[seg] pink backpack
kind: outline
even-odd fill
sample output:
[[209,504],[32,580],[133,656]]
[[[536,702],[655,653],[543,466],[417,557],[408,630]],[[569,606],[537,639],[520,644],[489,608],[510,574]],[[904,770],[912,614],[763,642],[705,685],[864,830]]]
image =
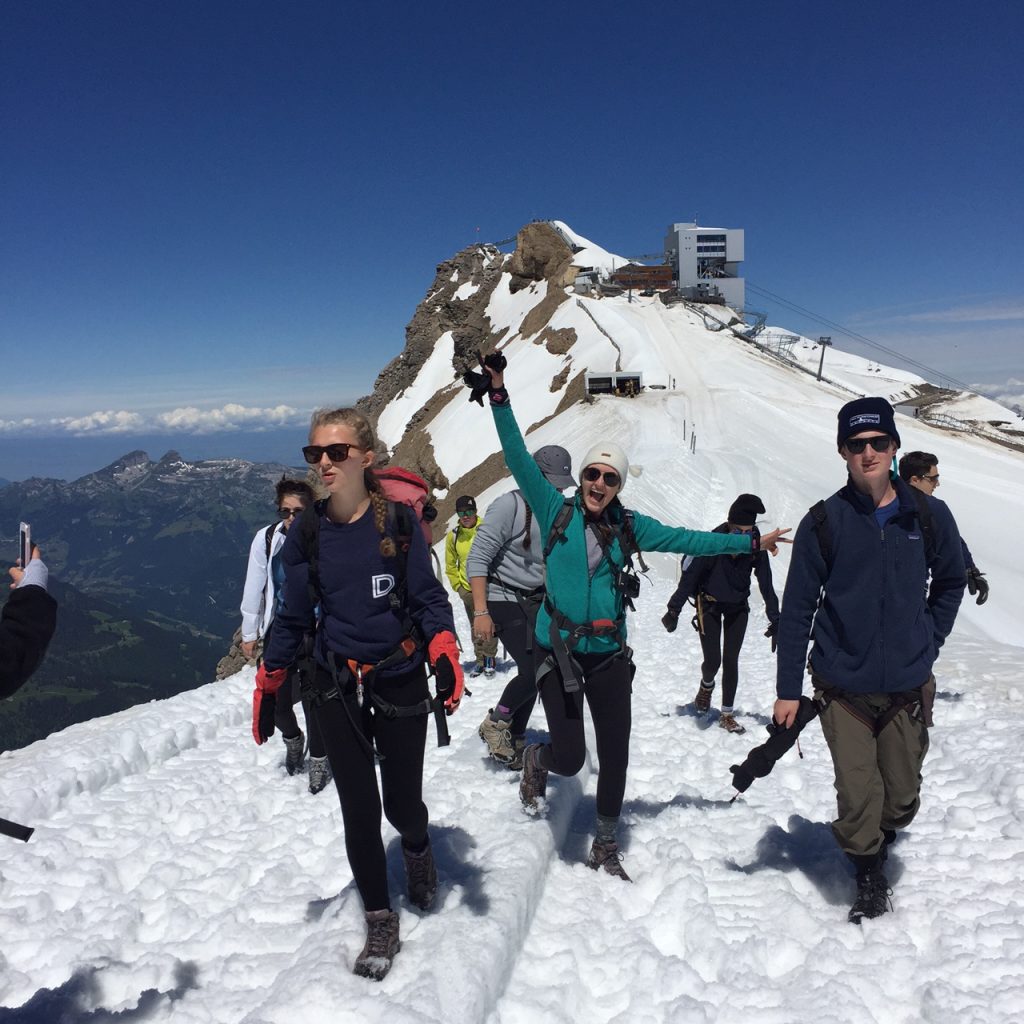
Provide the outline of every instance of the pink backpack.
[[390,500],[408,505],[414,511],[429,548],[433,543],[431,525],[436,518],[437,512],[430,499],[430,486],[424,479],[412,472],[397,466],[390,466],[372,470],[385,496]]

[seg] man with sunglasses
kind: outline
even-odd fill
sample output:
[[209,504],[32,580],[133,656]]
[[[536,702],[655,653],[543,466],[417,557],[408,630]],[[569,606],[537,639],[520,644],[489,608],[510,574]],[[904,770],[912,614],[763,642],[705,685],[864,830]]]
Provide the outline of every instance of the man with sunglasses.
[[[933,495],[940,484],[940,477],[937,457],[933,454],[920,451],[906,453],[899,461],[899,474],[904,481],[926,494]],[[961,536],[962,552],[966,569],[968,590],[971,596],[976,596],[976,604],[980,606],[986,602],[989,592],[989,586],[982,572],[978,569],[965,542]]]
[[492,635],[488,637],[480,634],[475,627],[476,614],[467,570],[470,551],[483,520],[478,516],[475,498],[470,495],[462,495],[456,499],[457,522],[454,528],[448,535],[445,547],[445,572],[452,589],[462,600],[470,626],[476,665],[469,674],[472,679],[484,674],[487,679],[494,678],[497,649],[497,638]]
[[[281,553],[287,532],[315,497],[312,487],[304,481],[282,477],[274,487],[279,521],[257,531],[251,546],[242,602],[241,650],[248,661],[258,655],[259,642],[268,636],[273,621],[281,606],[284,575]],[[300,698],[297,669],[293,665],[290,677],[275,706],[275,727],[280,730],[286,749],[285,767],[290,776],[303,770],[305,738],[298,724],[293,705]],[[324,789],[331,777],[325,747],[305,701],[303,705],[310,739],[309,791],[315,794]]]
[[[780,727],[793,727],[800,707],[805,662],[810,671],[823,731],[834,765],[838,815],[831,825],[835,838],[854,866],[858,893],[847,918],[856,924],[891,910],[889,883],[883,871],[889,845],[916,816],[920,800],[921,769],[927,749],[931,699],[934,695],[933,664],[954,623],[966,583],[959,534],[948,507],[936,498],[917,495],[893,470],[900,439],[891,405],[882,398],[866,397],[845,404],[838,414],[837,447],[849,473],[846,485],[803,517],[795,538],[778,631],[778,675],[774,720]],[[931,523],[926,536],[920,502],[926,502]]]

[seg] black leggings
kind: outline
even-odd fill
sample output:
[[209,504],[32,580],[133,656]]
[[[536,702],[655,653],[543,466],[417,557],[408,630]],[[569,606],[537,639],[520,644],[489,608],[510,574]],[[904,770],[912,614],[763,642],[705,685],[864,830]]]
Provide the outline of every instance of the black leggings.
[[299,673],[293,665],[287,680],[278,693],[275,708],[275,726],[281,733],[282,737],[293,738],[301,732],[294,709],[294,704],[301,699],[307,730],[309,745],[309,753],[311,757],[324,757],[325,753],[323,740],[308,698],[301,698]]
[[[428,812],[422,798],[422,774],[428,715],[387,719],[371,705],[368,689],[363,708],[357,706],[352,679],[345,687],[345,705],[337,698],[313,703],[314,715],[322,732],[342,810],[346,853],[366,912],[390,908],[385,850],[381,834],[381,812],[399,833],[405,845],[418,850],[427,840]],[[426,672],[422,665],[407,674],[382,680],[378,685],[381,697],[398,706],[412,706],[429,697]],[[380,786],[379,790],[373,756],[359,737],[374,741],[380,757]],[[318,666],[316,684],[330,688],[330,673]]]
[[516,601],[489,601],[488,606],[502,643],[516,664],[517,674],[506,686],[498,702],[498,710],[504,720],[511,713],[511,724],[510,731],[513,736],[520,736],[524,734],[537,699],[537,688],[535,678],[534,649],[536,642],[534,636],[534,627],[540,601],[527,602],[527,615]]
[[[585,695],[595,730],[599,771],[597,787],[597,813],[602,816],[618,817],[622,807],[628,763],[631,726],[631,666],[625,657],[610,658],[606,655],[583,654],[574,656],[585,676],[580,689],[573,693],[565,692],[558,666],[541,676],[539,687],[549,729],[550,743],[540,749],[540,766],[558,775],[572,776],[578,773],[584,764],[586,749],[582,708]],[[538,645],[535,649],[537,671],[551,652]]]
[[727,605],[723,607],[713,602],[702,600],[703,608],[702,618],[704,630],[700,637],[704,661],[702,665],[702,681],[711,682],[722,666],[722,707],[733,707],[738,683],[738,659],[743,642],[749,614],[748,606]]

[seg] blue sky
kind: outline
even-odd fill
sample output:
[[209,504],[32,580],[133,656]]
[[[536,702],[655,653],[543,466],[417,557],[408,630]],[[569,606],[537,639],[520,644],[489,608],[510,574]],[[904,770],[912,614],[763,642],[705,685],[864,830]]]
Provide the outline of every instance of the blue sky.
[[[77,476],[146,441],[155,458],[173,446],[192,458],[259,446],[253,431],[265,430],[269,458],[298,445],[311,406],[354,401],[404,344],[404,329],[440,262],[474,241],[503,239],[533,218],[559,218],[606,248],[627,255],[657,251],[670,221],[745,228],[747,281],[1009,401],[1024,398],[1024,319],[1021,176],[1024,14],[1013,4],[735,3],[726,5],[589,3],[443,4],[39,2],[5,2],[0,40],[0,115],[5,143],[0,169],[0,335],[7,385],[0,413],[0,477]],[[833,332],[749,290],[747,303],[780,324],[813,336]]]

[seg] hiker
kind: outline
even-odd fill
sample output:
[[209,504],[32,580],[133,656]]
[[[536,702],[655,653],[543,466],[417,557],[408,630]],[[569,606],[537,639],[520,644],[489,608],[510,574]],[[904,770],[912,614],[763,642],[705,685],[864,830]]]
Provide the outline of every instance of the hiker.
[[32,545],[30,558],[23,568],[19,563],[8,569],[11,593],[0,614],[0,699],[12,696],[29,678],[41,663],[56,627],[57,601],[47,592],[48,571],[37,545]]
[[[400,835],[410,903],[426,912],[436,898],[437,874],[428,832],[428,812],[421,793],[427,720],[432,710],[440,711],[440,724],[457,709],[464,689],[451,608],[443,586],[434,575],[424,534],[407,505],[387,501],[373,472],[376,440],[368,420],[355,409],[315,411],[303,456],[317,471],[328,497],[308,508],[288,536],[281,554],[285,570],[284,605],[276,620],[255,682],[253,736],[259,744],[273,732],[272,706],[319,605],[319,624],[314,637],[310,678],[313,715],[322,733],[341,805],[346,853],[364,907],[367,940],[353,967],[356,974],[376,980],[385,977],[399,948],[399,916],[391,908],[381,824],[381,811]],[[433,666],[439,699],[435,703],[429,695],[425,659]]]
[[[283,599],[284,568],[282,562],[282,549],[290,526],[314,499],[313,489],[308,483],[283,476],[274,487],[279,521],[259,530],[252,540],[242,600],[241,650],[248,661],[260,656],[275,617],[279,613]],[[275,727],[280,731],[286,750],[285,768],[290,776],[303,771],[305,739],[294,712],[294,705],[301,700],[309,738],[309,754],[308,789],[313,795],[322,791],[330,780],[330,767],[322,740],[307,698],[302,697],[299,664],[298,660],[290,666],[288,681],[275,702]]]
[[[771,640],[771,650],[776,651],[776,633],[779,616],[779,604],[773,585],[769,558],[764,551],[751,554],[687,558],[682,563],[683,570],[679,585],[670,599],[662,622],[668,632],[675,632],[681,610],[689,599],[694,599],[697,611],[693,621],[699,635],[703,656],[700,681],[694,702],[698,717],[709,713],[718,668],[722,668],[722,705],[718,722],[720,727],[731,733],[743,734],[746,728],[736,721],[734,704],[738,681],[738,661],[748,622],[751,574],[755,572],[769,622],[764,635]],[[757,534],[756,517],[766,511],[760,498],[752,494],[741,494],[730,506],[727,522],[717,526],[713,532],[728,534]]]
[[464,495],[456,499],[457,521],[455,527],[448,535],[445,547],[445,571],[452,589],[462,600],[470,626],[476,664],[470,673],[470,678],[477,678],[482,674],[487,678],[495,677],[495,662],[497,650],[497,640],[493,635],[486,637],[479,635],[474,626],[474,609],[472,593],[467,575],[467,560],[477,532],[484,521],[478,517],[475,497]]
[[[632,555],[647,550],[704,555],[751,552],[759,541],[752,534],[737,536],[669,527],[648,516],[625,511],[619,500],[628,472],[628,458],[617,444],[603,441],[590,449],[580,464],[579,488],[568,500],[546,478],[527,451],[503,382],[503,357],[491,355],[483,365],[489,376],[487,392],[506,463],[545,536],[546,596],[538,613],[534,637],[535,673],[548,724],[550,742],[529,744],[524,750],[520,797],[527,809],[535,809],[545,793],[548,772],[570,777],[581,771],[586,755],[582,710],[585,696],[594,725],[600,768],[597,785],[597,827],[587,864],[628,881],[619,853],[617,830],[625,788],[631,720],[632,653],[626,644],[625,605],[639,594],[639,580],[632,568]],[[783,529],[761,536],[760,547],[774,552]]]
[[[526,728],[536,702],[537,688],[534,676],[533,636],[537,614],[544,594],[543,539],[536,519],[518,488],[500,496],[488,507],[483,525],[478,530],[467,561],[467,571],[473,598],[473,633],[485,640],[497,635],[516,664],[516,675],[506,686],[496,704],[481,723],[478,731],[492,758],[512,770],[521,770]],[[569,453],[561,446],[551,445],[538,449],[532,457],[547,481],[559,491],[575,486]]]
[[883,398],[865,397],[846,403],[838,414],[837,446],[850,474],[844,487],[806,514],[798,527],[784,593],[778,636],[777,700],[774,706],[774,722],[792,728],[799,710],[805,663],[809,668],[823,731],[834,765],[838,813],[831,830],[855,868],[857,893],[848,916],[851,923],[878,916],[890,909],[888,881],[883,870],[889,846],[917,815],[934,688],[932,666],[953,625],[966,583],[958,529],[945,503],[907,486],[892,469],[900,441],[892,407]]
[[[938,459],[934,454],[917,451],[902,455],[898,465],[900,477],[907,483],[928,495],[933,495],[940,484],[940,475],[938,471]],[[989,592],[989,585],[975,563],[966,543],[961,536],[962,553],[966,570],[968,592],[972,596],[976,596],[976,604],[980,606],[986,602]]]

